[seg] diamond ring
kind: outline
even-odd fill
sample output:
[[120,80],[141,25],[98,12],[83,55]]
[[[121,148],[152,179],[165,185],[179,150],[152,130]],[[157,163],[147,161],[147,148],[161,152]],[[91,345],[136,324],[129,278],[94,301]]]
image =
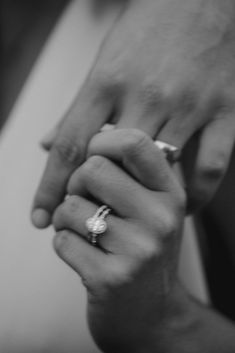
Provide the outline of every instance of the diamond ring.
[[108,206],[104,205],[100,207],[99,207],[94,216],[91,217],[86,220],[86,226],[89,233],[89,241],[92,245],[96,245],[97,243],[97,237],[102,234],[107,230],[107,224],[105,220],[105,217],[109,214],[111,210]]

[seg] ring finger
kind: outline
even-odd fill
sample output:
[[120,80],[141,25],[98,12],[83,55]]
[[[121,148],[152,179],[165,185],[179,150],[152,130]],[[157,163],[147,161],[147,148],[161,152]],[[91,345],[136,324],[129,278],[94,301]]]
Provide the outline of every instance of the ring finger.
[[[87,220],[95,215],[99,207],[98,205],[81,197],[76,195],[72,195],[60,206],[57,209],[53,218],[53,223],[56,231],[60,231],[64,229],[68,229],[81,236],[89,242],[91,242],[91,234],[88,229],[86,224]],[[122,219],[110,213],[105,219],[107,226],[107,228],[104,233],[97,236],[97,242],[102,250],[109,253],[122,254],[129,253],[138,247],[138,242],[140,244],[142,237],[138,237],[139,230],[140,226]]]

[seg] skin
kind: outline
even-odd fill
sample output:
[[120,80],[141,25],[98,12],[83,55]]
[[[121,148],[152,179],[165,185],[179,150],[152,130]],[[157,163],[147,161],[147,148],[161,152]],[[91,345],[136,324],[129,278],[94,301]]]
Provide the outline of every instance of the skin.
[[[69,197],[56,210],[53,219],[53,223],[56,230],[54,245],[59,256],[80,275],[87,290],[87,315],[89,327],[94,340],[103,352],[116,353],[125,353],[129,352],[144,353],[160,352],[169,353],[222,353],[233,353],[235,348],[235,329],[231,324],[208,309],[195,302],[180,285],[176,276],[182,225],[185,212],[185,195],[164,157],[163,153],[157,148],[149,137],[141,131],[129,129],[98,133],[92,140],[88,149],[87,161],[72,174],[68,186]],[[89,236],[85,221],[94,214],[100,204],[107,204],[113,211],[106,219],[108,226],[107,231],[98,238],[98,247],[93,246],[87,241]]]
[[[138,128],[155,138],[168,142],[182,149],[184,165],[188,166],[190,160],[190,170],[186,170],[186,179],[188,207],[191,211],[201,206],[210,199],[218,187],[227,168],[234,142],[235,130],[234,108],[235,96],[235,67],[234,63],[235,43],[234,39],[235,29],[235,6],[232,0],[221,1],[217,0],[136,0],[125,2],[116,22],[104,41],[85,83],[67,114],[44,144],[50,151],[47,165],[36,193],[33,207],[32,220],[35,226],[43,228],[50,224],[52,214],[64,197],[68,180],[72,173],[85,159],[88,144],[93,135],[110,119],[120,128]],[[185,154],[185,147],[193,135],[196,141],[195,148],[190,143]]]

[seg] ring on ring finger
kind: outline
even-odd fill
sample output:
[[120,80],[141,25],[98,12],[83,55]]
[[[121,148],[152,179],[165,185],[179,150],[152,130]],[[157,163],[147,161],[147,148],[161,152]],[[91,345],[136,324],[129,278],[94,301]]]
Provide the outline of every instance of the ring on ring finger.
[[[164,153],[166,158],[170,163],[174,163],[179,160],[180,156],[180,149],[177,147],[173,145],[160,140],[155,140],[154,142],[157,147]],[[110,124],[106,123],[101,129],[100,132],[110,131],[116,128],[114,124]]]
[[165,141],[156,140],[155,143],[156,146],[164,153],[166,158],[170,163],[174,163],[175,162],[179,159],[180,155],[180,151],[179,148],[171,144],[164,142]]
[[97,245],[98,237],[99,236],[103,234],[104,234],[107,229],[107,224],[105,220],[105,219],[111,211],[111,209],[106,205],[101,205],[103,206],[99,207],[95,214],[91,217],[86,220],[86,227],[89,233],[88,241],[93,245]]

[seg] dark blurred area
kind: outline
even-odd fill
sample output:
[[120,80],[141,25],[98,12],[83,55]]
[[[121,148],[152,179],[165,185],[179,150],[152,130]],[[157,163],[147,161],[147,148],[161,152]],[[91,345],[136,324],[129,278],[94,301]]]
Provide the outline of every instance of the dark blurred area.
[[234,184],[235,178],[235,151],[233,153],[228,171],[217,193],[211,202],[202,213],[197,223],[202,225],[202,229],[199,233],[200,241],[204,256],[204,264],[207,275],[212,302],[217,309],[235,322],[235,234],[235,188]]
[[0,5],[0,129],[1,129],[24,82],[38,54],[48,35],[55,24],[64,6],[70,1],[66,0],[46,0],[42,1],[28,0],[1,0]]
[[[7,118],[15,100],[41,49],[49,34],[53,28],[63,10],[70,0],[45,0],[41,1],[29,0],[1,0],[0,3],[0,131]],[[97,17],[104,15],[113,5],[127,2],[130,0],[89,0],[93,14]]]

